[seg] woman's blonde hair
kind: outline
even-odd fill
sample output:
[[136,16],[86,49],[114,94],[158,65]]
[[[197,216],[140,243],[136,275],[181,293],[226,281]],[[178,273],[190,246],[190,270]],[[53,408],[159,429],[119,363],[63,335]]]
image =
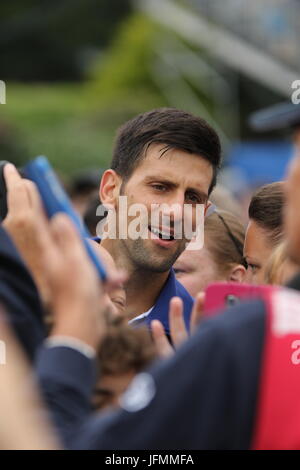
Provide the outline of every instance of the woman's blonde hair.
[[[288,254],[286,241],[283,241],[274,249],[267,263],[265,270],[265,283],[270,284],[283,285],[287,280],[285,277],[286,273],[285,272],[288,263],[292,263]],[[296,270],[296,264],[295,267]]]

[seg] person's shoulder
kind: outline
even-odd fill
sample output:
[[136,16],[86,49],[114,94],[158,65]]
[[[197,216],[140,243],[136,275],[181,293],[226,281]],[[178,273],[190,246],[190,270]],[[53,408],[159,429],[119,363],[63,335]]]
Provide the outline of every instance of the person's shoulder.
[[246,328],[250,325],[252,325],[256,323],[260,323],[265,321],[267,310],[265,301],[262,299],[255,299],[251,300],[243,301],[242,302],[234,306],[225,309],[216,315],[206,318],[208,319],[203,318],[208,325],[212,325],[216,328],[219,328],[232,331],[232,329]]
[[[245,301],[235,306],[229,308],[211,317],[206,318],[204,315],[199,327],[192,340],[198,342],[197,336],[205,335],[214,337],[220,345],[228,350],[235,351],[234,355],[237,357],[249,355],[249,357],[253,355],[253,347],[260,354],[262,346],[264,342],[266,328],[267,308],[263,299],[257,299],[249,301]],[[244,354],[247,349],[248,353]]]

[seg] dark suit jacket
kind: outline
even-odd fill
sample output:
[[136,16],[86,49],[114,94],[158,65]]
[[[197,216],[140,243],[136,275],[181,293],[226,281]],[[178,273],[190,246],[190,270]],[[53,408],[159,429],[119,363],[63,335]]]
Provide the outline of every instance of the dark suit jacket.
[[157,363],[145,374],[139,375],[123,398],[121,410],[92,415],[88,406],[95,377],[95,364],[80,353],[64,347],[44,348],[40,351],[37,370],[42,390],[56,426],[66,446],[77,449],[208,449],[250,449],[254,425],[259,377],[265,327],[265,305],[259,300],[239,305],[220,315],[203,322],[194,336],[180,348],[172,358]]
[[43,312],[39,296],[35,285],[27,269],[10,238],[3,228],[0,225],[0,301],[4,307],[9,320],[29,358],[33,359],[38,346],[40,345],[44,338],[44,334]]

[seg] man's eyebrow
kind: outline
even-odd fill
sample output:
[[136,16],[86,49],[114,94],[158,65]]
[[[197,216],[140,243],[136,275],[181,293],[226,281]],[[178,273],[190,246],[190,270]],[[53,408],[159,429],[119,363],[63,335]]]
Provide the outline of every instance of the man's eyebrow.
[[178,188],[178,183],[174,183],[174,181],[171,181],[167,178],[162,177],[164,176],[158,175],[149,175],[151,176],[146,176],[144,181],[146,182],[144,183],[157,183],[164,184],[170,188]]
[[145,182],[157,182],[168,185],[174,187],[178,187],[178,183],[171,181],[167,178],[160,175],[149,175],[145,177]]

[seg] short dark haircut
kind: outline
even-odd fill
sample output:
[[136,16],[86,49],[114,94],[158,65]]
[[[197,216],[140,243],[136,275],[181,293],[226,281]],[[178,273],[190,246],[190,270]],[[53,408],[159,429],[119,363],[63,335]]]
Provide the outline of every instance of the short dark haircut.
[[284,183],[282,181],[265,185],[259,188],[252,197],[248,211],[249,218],[255,222],[268,233],[272,245],[276,245],[281,241],[283,234],[283,210],[285,202]]
[[211,192],[216,183],[217,173],[221,163],[221,147],[219,137],[212,127],[203,119],[195,116],[190,113],[173,108],[159,108],[139,115],[130,120],[119,128],[116,139],[111,166],[125,181],[129,179],[133,172],[145,155],[146,151],[151,144],[156,143],[161,143],[165,145],[164,151],[171,148],[178,149],[201,156],[211,164],[213,168],[213,178],[209,189],[209,193]]

